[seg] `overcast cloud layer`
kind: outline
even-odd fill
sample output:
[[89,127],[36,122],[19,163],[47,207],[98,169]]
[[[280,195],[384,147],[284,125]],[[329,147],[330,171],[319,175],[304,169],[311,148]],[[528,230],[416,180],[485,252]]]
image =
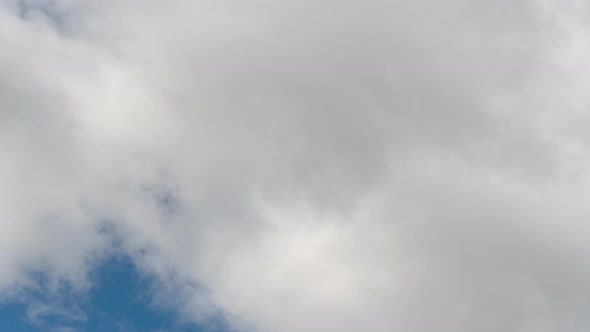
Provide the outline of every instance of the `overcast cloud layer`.
[[29,287],[37,287],[31,274],[40,271],[50,276],[45,292],[58,294],[66,283],[83,294],[92,284],[89,274],[100,259],[113,254],[129,254],[145,273],[156,276],[160,283],[153,303],[175,308],[188,320],[202,320],[221,313],[237,332],[432,332],[520,332],[587,331],[590,327],[590,204],[590,97],[590,9],[585,1],[567,0],[419,0],[415,1],[353,0],[146,0],[2,0],[0,8],[0,293],[7,302]]

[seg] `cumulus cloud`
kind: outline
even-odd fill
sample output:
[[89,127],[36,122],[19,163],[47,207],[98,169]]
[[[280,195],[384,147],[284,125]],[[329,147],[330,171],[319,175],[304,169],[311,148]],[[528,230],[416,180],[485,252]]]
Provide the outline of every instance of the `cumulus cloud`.
[[[115,252],[130,255],[141,269],[159,280],[154,303],[175,307],[187,320],[204,320],[221,313],[235,331],[285,332],[356,331],[586,331],[590,265],[587,257],[590,212],[584,199],[589,190],[586,79],[588,72],[588,6],[580,1],[413,1],[347,0],[145,1],[3,0],[0,14],[0,292],[7,298],[35,285],[31,273],[39,270],[49,275],[46,292],[57,292],[65,282],[81,293],[92,283],[87,274],[98,260]],[[43,312],[56,312],[43,303]]]

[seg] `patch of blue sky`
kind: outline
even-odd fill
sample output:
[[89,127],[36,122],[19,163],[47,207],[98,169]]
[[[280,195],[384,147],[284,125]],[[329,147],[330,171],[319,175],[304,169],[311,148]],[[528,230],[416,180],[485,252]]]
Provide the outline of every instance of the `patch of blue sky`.
[[67,8],[54,0],[18,0],[12,3],[12,8],[15,14],[19,16],[22,20],[31,21],[42,22],[54,28],[61,36],[68,36],[73,34],[76,24],[76,13],[69,11],[73,10],[71,7]]
[[[78,298],[65,288],[60,293],[59,306],[45,305],[48,301],[47,294],[38,290],[30,290],[22,294],[26,300],[0,304],[0,332],[39,332],[44,331],[67,332],[212,332],[226,332],[227,329],[221,321],[212,321],[200,324],[183,322],[173,310],[152,305],[152,297],[154,290],[154,280],[140,273],[129,258],[119,256],[110,258],[104,262],[94,271],[92,280],[94,285],[86,295]],[[34,279],[42,286],[46,278],[41,274],[37,274]]]

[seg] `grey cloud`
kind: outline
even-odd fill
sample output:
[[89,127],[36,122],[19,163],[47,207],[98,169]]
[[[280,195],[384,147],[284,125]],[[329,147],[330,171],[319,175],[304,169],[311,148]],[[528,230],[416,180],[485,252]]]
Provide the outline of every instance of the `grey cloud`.
[[[202,319],[222,313],[237,331],[432,331],[584,331],[588,271],[584,199],[587,184],[583,113],[584,62],[571,53],[587,54],[578,30],[586,26],[576,13],[558,1],[412,1],[287,1],[177,1],[163,3],[154,1],[35,2],[39,6],[55,5],[71,15],[77,30],[64,36],[49,22],[24,20],[8,10],[2,11],[0,37],[7,47],[0,63],[2,149],[6,152],[0,174],[8,189],[2,189],[0,290],[26,283],[26,268],[47,264],[56,280],[74,280],[83,286],[90,259],[109,254],[112,233],[121,238],[120,246],[146,273],[157,275],[162,290],[153,301],[178,308],[187,319]],[[101,233],[104,220],[115,230]]]

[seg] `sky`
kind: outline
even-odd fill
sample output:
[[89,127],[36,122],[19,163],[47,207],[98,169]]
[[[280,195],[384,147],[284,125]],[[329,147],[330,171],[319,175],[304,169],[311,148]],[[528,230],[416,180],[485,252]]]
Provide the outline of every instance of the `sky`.
[[587,92],[590,74],[590,6],[583,0],[273,0],[0,0],[0,331],[309,332],[431,332],[586,332],[590,326],[587,309],[590,305],[590,204],[590,99]]
[[231,331],[224,323],[223,318],[219,316],[197,323],[180,318],[171,308],[154,306],[151,300],[159,284],[149,275],[143,274],[138,271],[130,257],[115,255],[95,266],[89,274],[93,287],[82,295],[69,291],[65,286],[59,295],[59,302],[55,301],[54,295],[48,296],[41,287],[47,279],[43,273],[37,274],[35,280],[42,289],[30,289],[11,302],[5,302],[0,307],[0,326],[2,331],[38,332],[46,331],[69,332],[74,331],[97,332],[164,331],[206,332]]

